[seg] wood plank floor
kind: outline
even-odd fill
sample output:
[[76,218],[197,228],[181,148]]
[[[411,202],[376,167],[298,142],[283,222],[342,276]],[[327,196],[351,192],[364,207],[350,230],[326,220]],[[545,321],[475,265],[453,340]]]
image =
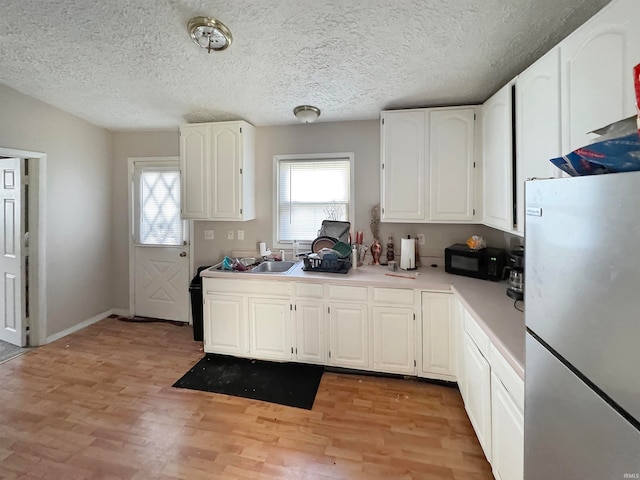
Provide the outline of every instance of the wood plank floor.
[[0,365],[0,479],[217,479],[492,479],[491,473],[465,412],[457,389],[415,381],[333,373],[324,373],[313,409],[309,411],[223,395],[172,388],[172,384],[203,356],[202,345],[192,340],[192,329],[165,324],[134,324],[110,318]]

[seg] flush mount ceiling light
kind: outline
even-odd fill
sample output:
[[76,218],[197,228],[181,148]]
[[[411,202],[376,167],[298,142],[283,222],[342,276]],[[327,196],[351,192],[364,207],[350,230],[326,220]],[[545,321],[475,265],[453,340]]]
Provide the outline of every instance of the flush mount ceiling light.
[[316,120],[320,116],[321,112],[317,107],[309,105],[301,105],[294,108],[293,113],[301,122],[306,123],[310,123]]
[[230,46],[232,42],[232,35],[229,29],[221,22],[214,18],[204,17],[195,17],[190,20],[188,24],[188,30],[193,41],[202,48],[206,48],[209,53],[212,51],[220,51],[224,50]]

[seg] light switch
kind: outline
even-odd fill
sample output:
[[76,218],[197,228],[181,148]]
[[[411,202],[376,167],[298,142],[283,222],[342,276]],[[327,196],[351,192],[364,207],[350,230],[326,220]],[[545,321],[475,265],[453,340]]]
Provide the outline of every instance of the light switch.
[[237,239],[240,240],[244,240],[244,230],[237,230]]
[[228,240],[233,240],[234,238],[234,232],[233,230],[229,230],[227,236]]
[[417,236],[418,240],[418,244],[421,245],[425,245],[425,235],[423,234],[418,234]]
[[205,240],[213,240],[214,238],[214,230],[205,230],[204,232],[204,236]]

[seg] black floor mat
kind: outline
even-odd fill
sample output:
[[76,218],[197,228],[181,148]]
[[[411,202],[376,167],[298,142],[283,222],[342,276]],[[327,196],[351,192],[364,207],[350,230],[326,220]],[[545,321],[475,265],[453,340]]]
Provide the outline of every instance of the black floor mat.
[[322,366],[293,363],[283,363],[254,360],[214,354],[207,354],[179,380],[172,387],[191,389],[219,393],[264,401],[311,410],[322,374],[324,370]]

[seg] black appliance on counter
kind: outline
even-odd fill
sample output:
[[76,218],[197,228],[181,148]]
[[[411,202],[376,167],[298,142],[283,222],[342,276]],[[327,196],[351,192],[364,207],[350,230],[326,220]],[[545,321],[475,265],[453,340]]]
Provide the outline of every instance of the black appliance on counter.
[[525,263],[524,246],[519,246],[510,251],[505,269],[505,273],[504,277],[507,278],[507,271],[508,273],[508,285],[506,292],[509,297],[518,300],[524,300],[524,267]]
[[474,250],[463,244],[455,244],[445,249],[445,271],[449,273],[485,280],[498,281],[502,279],[505,263],[505,251],[501,249],[488,247],[480,250]]

